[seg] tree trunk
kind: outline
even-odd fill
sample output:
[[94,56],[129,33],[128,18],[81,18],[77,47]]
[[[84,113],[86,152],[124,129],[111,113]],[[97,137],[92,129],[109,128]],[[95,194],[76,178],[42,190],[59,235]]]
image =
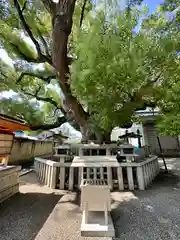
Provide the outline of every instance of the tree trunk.
[[103,133],[103,134],[95,132],[90,134],[88,133],[91,132],[87,130],[89,129],[82,129],[81,127],[82,138],[81,142],[84,143],[88,143],[86,142],[90,141],[100,144],[107,143],[107,144],[111,142],[111,131],[109,132]]
[[[76,0],[59,0],[59,3],[54,3],[49,0],[41,0],[50,13],[52,17],[52,25],[53,29],[52,33],[53,47],[52,55],[53,65],[55,69],[59,79],[59,84],[64,94],[65,98],[66,112],[72,112],[75,122],[79,124],[82,135],[82,142],[87,142],[90,137],[88,129],[88,123],[89,113],[85,112],[82,106],[72,94],[69,82],[69,77],[70,73],[69,68],[69,63],[67,55],[68,38],[71,32],[72,26],[72,19]],[[95,133],[99,143],[106,142],[110,142],[110,134],[109,132],[103,135]]]
[[102,142],[105,143],[109,144],[111,141],[111,132],[107,132],[103,134],[102,137]]
[[80,129],[82,136],[81,143],[88,143],[89,137],[87,125],[86,125],[82,127],[80,127]]
[[57,75],[59,79],[59,84],[64,94],[65,98],[66,109],[68,112],[71,111],[75,120],[80,126],[83,129],[85,129],[87,125],[87,121],[89,116],[84,110],[82,106],[72,94],[69,82],[69,77],[70,73],[69,68],[69,61],[67,56],[67,52],[68,38],[71,32],[72,26],[72,19],[76,0],[59,0],[58,4],[48,0],[41,0],[47,9],[50,13],[52,17],[52,39],[53,44],[52,57],[53,65],[56,71]]
[[86,128],[87,123],[88,115],[84,110],[80,103],[77,100],[72,94],[69,82],[69,74],[70,74],[68,62],[67,53],[68,38],[71,32],[72,26],[72,18],[74,10],[75,2],[77,0],[61,0],[56,6],[52,14],[52,19],[53,31],[52,35],[53,39],[53,64],[56,70],[57,74],[59,78],[59,83],[62,90],[65,96],[66,101],[65,101],[68,111],[72,111],[75,119],[79,124],[82,128]]

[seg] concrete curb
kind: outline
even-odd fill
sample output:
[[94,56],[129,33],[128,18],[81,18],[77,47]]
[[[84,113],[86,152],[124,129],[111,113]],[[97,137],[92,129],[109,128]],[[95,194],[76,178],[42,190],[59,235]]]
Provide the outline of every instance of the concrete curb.
[[31,169],[29,170],[28,170],[22,173],[20,173],[19,177],[23,176],[35,170]]

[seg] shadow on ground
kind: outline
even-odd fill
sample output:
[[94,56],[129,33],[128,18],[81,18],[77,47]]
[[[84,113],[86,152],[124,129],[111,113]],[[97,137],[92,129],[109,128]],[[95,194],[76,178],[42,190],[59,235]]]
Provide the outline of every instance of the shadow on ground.
[[[80,236],[80,227],[82,216],[80,208],[80,192],[69,192],[67,191],[63,193],[59,190],[52,190],[38,183],[34,172],[20,178],[20,189],[21,193],[4,202],[0,206],[0,240],[70,240],[87,239]],[[180,172],[172,168],[167,174],[163,170],[149,187],[145,191],[111,192],[112,202],[112,218],[114,223],[116,240],[176,240],[180,239],[180,186]],[[95,240],[94,238],[88,238],[88,240],[92,239]]]
[[[176,171],[170,171],[166,173],[162,170],[158,177],[154,180],[152,185],[148,187],[145,191],[121,192],[111,192],[112,204],[112,209],[111,213],[114,224],[115,230],[115,236],[114,240],[176,240],[180,239],[180,217],[179,219],[180,211],[180,201],[179,203],[180,195],[180,174]],[[74,194],[74,197],[70,199],[62,199],[58,204],[60,209],[63,205],[63,210],[68,202],[72,205],[69,209],[68,215],[71,214],[71,220],[73,216],[81,222],[81,212],[79,207],[80,201],[80,193]],[[76,214],[79,212],[80,216]]]
[[46,221],[53,209],[62,196],[63,195],[56,195],[52,193],[48,194],[36,193],[19,193],[10,199],[0,204],[0,240],[33,240]]
[[78,206],[76,207],[80,207],[81,201],[81,192],[79,190],[76,190],[71,192],[74,196],[70,201],[69,198],[66,202],[66,200],[62,200],[58,203],[60,204],[67,203],[68,202],[72,204]]

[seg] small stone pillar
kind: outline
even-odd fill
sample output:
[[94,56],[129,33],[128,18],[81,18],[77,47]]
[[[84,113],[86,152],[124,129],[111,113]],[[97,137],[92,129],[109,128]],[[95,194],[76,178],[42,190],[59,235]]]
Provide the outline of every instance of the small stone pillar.
[[[64,163],[66,159],[66,158],[68,155],[70,150],[70,146],[68,145],[61,145],[63,146],[56,147],[56,155],[60,157],[60,163]],[[64,190],[62,189],[64,189],[65,181],[65,166],[61,166],[60,169],[59,179],[60,181],[60,189]]]

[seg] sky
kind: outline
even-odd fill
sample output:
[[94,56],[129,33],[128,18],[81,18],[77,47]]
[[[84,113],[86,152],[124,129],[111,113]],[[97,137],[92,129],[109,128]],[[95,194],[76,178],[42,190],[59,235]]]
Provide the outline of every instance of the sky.
[[156,7],[160,4],[163,3],[163,0],[144,0],[144,2],[143,0],[144,4],[148,5],[150,12],[151,12],[155,11]]

